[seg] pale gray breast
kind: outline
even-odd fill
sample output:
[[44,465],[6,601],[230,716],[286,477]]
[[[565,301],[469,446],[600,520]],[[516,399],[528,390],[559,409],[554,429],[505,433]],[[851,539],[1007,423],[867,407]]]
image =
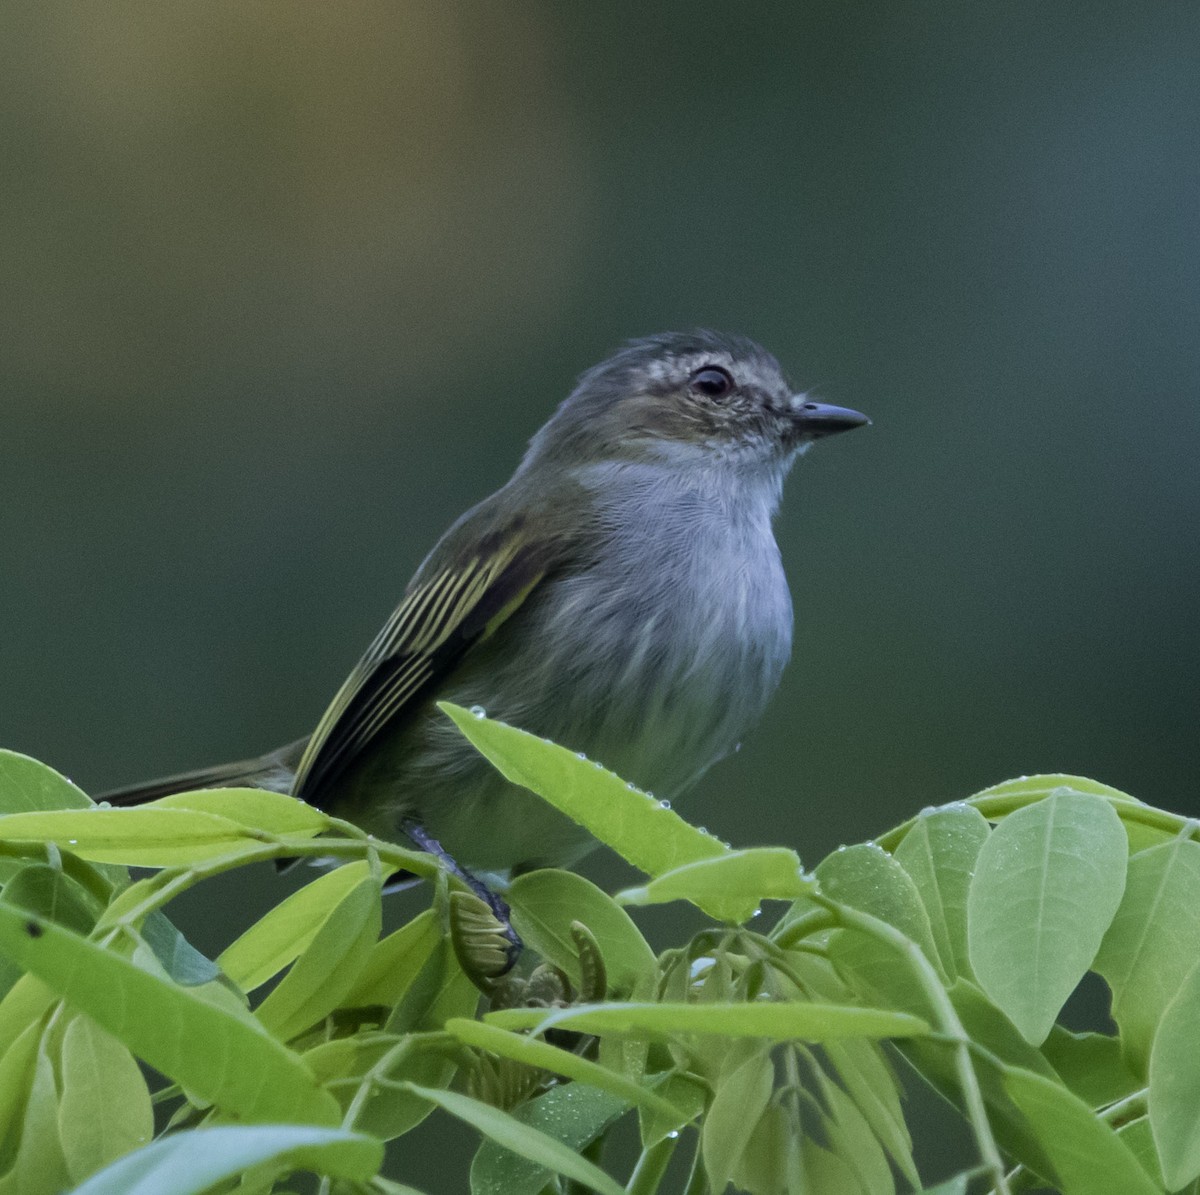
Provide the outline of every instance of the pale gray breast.
[[792,606],[771,527],[772,492],[742,493],[737,504],[719,503],[703,487],[665,487],[659,474],[652,496],[634,482],[611,486],[602,547],[589,567],[553,580],[528,613],[528,626],[520,630],[535,658],[536,684],[529,686],[529,676],[496,686],[497,712],[511,704],[530,728],[583,752],[640,785],[666,796],[686,788],[755,724],[774,689],[791,650]]

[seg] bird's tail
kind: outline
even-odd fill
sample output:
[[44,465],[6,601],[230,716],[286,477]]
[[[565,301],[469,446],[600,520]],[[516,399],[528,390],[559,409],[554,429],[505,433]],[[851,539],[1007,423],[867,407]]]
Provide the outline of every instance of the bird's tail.
[[262,756],[174,775],[117,789],[97,795],[96,800],[118,806],[138,805],[170,794],[217,787],[241,787],[262,788],[287,793],[291,789],[296,769],[307,740],[302,739]]

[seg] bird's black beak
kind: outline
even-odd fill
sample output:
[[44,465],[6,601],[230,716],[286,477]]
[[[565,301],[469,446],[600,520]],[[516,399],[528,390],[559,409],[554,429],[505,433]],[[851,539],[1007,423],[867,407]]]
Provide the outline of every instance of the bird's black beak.
[[793,417],[798,434],[810,439],[820,438],[870,424],[868,417],[855,410],[806,400],[797,400],[793,407]]

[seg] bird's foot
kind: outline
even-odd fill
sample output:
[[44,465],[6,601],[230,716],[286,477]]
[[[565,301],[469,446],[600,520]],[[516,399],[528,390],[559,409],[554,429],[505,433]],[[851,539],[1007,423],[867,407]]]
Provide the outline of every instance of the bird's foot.
[[506,973],[514,966],[523,948],[523,943],[511,924],[511,910],[507,903],[485,883],[467,869],[462,867],[428,831],[415,819],[409,818],[402,821],[402,828],[413,843],[421,850],[432,855],[453,875],[462,881],[472,893],[485,903],[500,925],[502,935],[507,945],[505,951],[506,963],[501,974]]

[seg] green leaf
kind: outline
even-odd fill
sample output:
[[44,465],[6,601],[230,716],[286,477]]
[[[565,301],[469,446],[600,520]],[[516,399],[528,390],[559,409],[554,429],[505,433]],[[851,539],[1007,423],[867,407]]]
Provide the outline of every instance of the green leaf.
[[[971,1062],[984,1100],[988,1122],[1001,1149],[1039,1176],[1052,1176],[1055,1169],[1027,1121],[1007,1094],[1003,1079],[1010,1069],[985,1050],[972,1050]],[[913,1038],[896,1041],[896,1048],[923,1078],[950,1103],[969,1116],[964,1106],[957,1052],[952,1043],[931,1038]]]
[[566,972],[577,987],[581,980],[578,955],[570,934],[571,922],[578,920],[589,928],[600,946],[612,991],[630,993],[641,978],[654,974],[657,958],[629,915],[596,885],[574,873],[550,869],[527,873],[515,879],[505,897],[511,907],[513,926],[528,946]]
[[578,1081],[607,1092],[627,1104],[639,1106],[647,1111],[677,1121],[680,1111],[661,1096],[621,1074],[542,1040],[500,1029],[493,1025],[464,1018],[454,1018],[445,1023],[445,1030],[467,1045]]
[[971,976],[967,937],[967,895],[979,852],[991,831],[986,820],[974,807],[963,804],[923,811],[894,852],[895,859],[912,878],[925,908],[944,973],[952,981],[960,974]]
[[867,843],[839,849],[824,859],[815,870],[816,878],[824,895],[874,916],[893,926],[919,945],[927,958],[936,965],[939,960],[928,918],[916,885],[901,865],[875,844]]
[[[457,1061],[444,1050],[422,1048],[420,1034],[439,1033],[447,1020],[472,1016],[479,1002],[479,992],[461,970],[449,941],[438,937],[432,951],[409,979],[385,1032],[332,1041],[308,1051],[304,1056],[321,1078],[354,1078],[359,1081],[401,1040],[407,1041],[410,1049],[387,1069],[388,1085],[374,1089],[371,1098],[358,1109],[353,1127],[387,1140],[410,1130],[430,1114],[431,1105],[395,1083],[403,1078],[425,1086],[448,1086],[457,1070]],[[335,1091],[347,1111],[354,1094],[353,1088],[341,1083]]]
[[627,889],[617,895],[619,903],[630,905],[648,905],[680,900],[689,901],[717,920],[737,924],[743,923],[758,913],[760,902],[765,899],[793,899],[812,891],[814,882],[802,874],[799,857],[794,851],[783,848],[758,848],[738,851],[691,863],[661,874],[643,886]]
[[[610,1094],[573,1084],[551,1089],[515,1109],[510,1115],[519,1123],[541,1131],[578,1155],[629,1107],[625,1101]],[[554,1169],[510,1150],[493,1140],[483,1140],[472,1164],[470,1178],[472,1195],[537,1195],[549,1186]]]
[[771,1103],[764,1110],[752,1128],[748,1142],[731,1177],[736,1189],[762,1195],[776,1195],[780,1193],[809,1191],[801,1170],[799,1126],[779,1103]]
[[[1165,1184],[1148,1114],[1143,1114],[1125,1122],[1116,1129],[1117,1135],[1133,1154],[1139,1163],[1157,1186],[1165,1188]],[[1200,1195],[1197,1191],[1197,1183],[1193,1182],[1185,1187],[1186,1195]]]
[[213,814],[235,822],[255,831],[283,835],[302,836],[319,834],[330,827],[330,818],[323,812],[289,795],[259,788],[218,788],[171,794],[147,803],[140,808],[159,809],[187,809]]
[[193,989],[179,987],[120,956],[47,921],[0,906],[0,949],[109,1031],[146,1062],[197,1095],[246,1120],[263,1121],[277,1119],[330,1124],[337,1118],[335,1101],[316,1086],[310,1073],[297,1057],[251,1023],[206,1000]]
[[1200,1176],[1200,1031],[1200,963],[1194,963],[1162,1017],[1150,1054],[1148,1108],[1151,1125],[1168,1188],[1174,1190]]
[[1112,1015],[1120,1029],[1127,1055],[1138,1073],[1145,1075],[1153,1039],[1163,1012],[1178,991],[1193,962],[1200,956],[1200,843],[1177,838],[1133,855],[1129,860],[1126,884],[1121,904],[1103,940],[1093,968],[1104,977],[1113,993]]
[[972,968],[986,994],[1003,1010],[1032,1045],[1044,1040],[1064,1002],[1089,968],[1118,907],[1125,884],[1127,840],[1116,812],[1104,797],[1057,789],[1039,802],[1011,813],[992,833],[981,849],[968,898],[968,936]]
[[13,907],[40,915],[78,933],[87,935],[95,925],[99,909],[94,898],[60,869],[46,864],[34,863],[22,867],[4,887],[2,899]]
[[[790,1189],[813,1192],[822,1195],[876,1195],[864,1189],[856,1173],[846,1160],[832,1150],[825,1148],[809,1137],[804,1137],[802,1144],[803,1162],[805,1174],[804,1185],[795,1184]],[[822,1116],[821,1121],[823,1127],[826,1120]]]
[[224,817],[182,809],[104,808],[96,806],[83,810],[15,813],[0,817],[0,840],[52,842],[86,860],[152,867],[164,867],[196,862],[260,846],[263,837]]
[[274,907],[224,950],[217,958],[217,964],[229,978],[246,992],[251,992],[281,971],[307,949],[331,912],[347,894],[370,874],[369,863],[356,861],[332,869],[293,893]]
[[25,1029],[0,1057],[0,1175],[10,1170],[16,1158],[22,1123],[22,1113],[29,1096],[43,1030],[43,1024],[39,1020],[27,1025]]
[[703,1113],[709,1094],[708,1086],[698,1077],[676,1071],[671,1071],[655,1077],[662,1080],[656,1084],[655,1090],[673,1110],[671,1117],[661,1116],[639,1109],[641,1128],[641,1141],[644,1148],[648,1148],[695,1120]]
[[429,908],[419,914],[408,923],[374,944],[354,984],[343,1000],[343,1007],[361,1007],[371,1005],[393,1007],[402,999],[443,938],[436,910]]
[[613,773],[563,747],[500,722],[476,715],[446,701],[438,707],[452,719],[461,732],[507,779],[535,793],[578,823],[640,870],[655,876],[692,862],[724,854],[728,848],[715,837],[688,824],[663,803],[627,784]]
[[220,973],[218,966],[190,944],[184,936],[169,920],[161,910],[154,910],[145,919],[140,931],[143,941],[149,946],[167,974],[176,982],[184,986],[198,986],[218,980]]
[[278,1175],[301,1169],[350,1181],[365,1182],[376,1174],[384,1158],[382,1142],[338,1129],[282,1124],[203,1128],[168,1136],[118,1161],[77,1188],[71,1195],[199,1195],[251,1169],[262,1167]]
[[12,966],[22,972],[21,976],[0,1001],[0,1057],[4,1054],[9,1048],[57,999],[54,992],[34,976],[26,973],[0,950],[0,956]]
[[859,1108],[839,1086],[831,1082],[824,1082],[823,1092],[829,1112],[824,1119],[824,1131],[835,1153],[844,1160],[857,1177],[862,1189],[872,1195],[893,1195],[895,1187],[888,1161],[878,1141]]
[[1117,789],[1086,777],[1069,774],[1037,774],[1032,776],[1021,777],[1002,782],[979,791],[969,799],[973,802],[994,798],[1017,798],[1030,802],[1035,802],[1059,790],[1063,790],[1138,803],[1135,798]]
[[0,749],[0,810],[5,814],[21,812],[89,808],[92,803],[86,795],[70,781],[46,765],[30,757],[8,750]]
[[70,1182],[58,1127],[58,1093],[53,1064],[48,1050],[51,1033],[48,1029],[39,1036],[26,1103],[20,1121],[20,1138],[14,1166],[0,1181],[0,1194],[5,1195],[57,1195],[67,1189]]
[[1073,1033],[1056,1024],[1042,1047],[1042,1053],[1069,1089],[1093,1109],[1130,1096],[1142,1086],[1141,1080],[1129,1067],[1119,1038],[1097,1033]]
[[486,1022],[507,1029],[567,1027],[576,1032],[668,1036],[681,1033],[796,1040],[815,1042],[851,1037],[905,1037],[926,1035],[931,1031],[927,1023],[906,1013],[849,1006],[799,1002],[717,1003],[613,1003],[576,1006],[556,1011],[514,1008],[487,1013]]
[[545,1132],[523,1123],[513,1116],[465,1095],[406,1083],[406,1087],[416,1095],[438,1106],[504,1147],[554,1172],[572,1179],[604,1195],[624,1195],[623,1188],[594,1164],[581,1157],[572,1149]]
[[952,1004],[971,1042],[989,1052],[1002,1062],[1041,1074],[1050,1079],[1058,1078],[1056,1072],[1039,1050],[1029,1044],[1006,1015],[999,1009],[970,981],[961,979],[947,991]]
[[889,1153],[902,1173],[916,1188],[921,1183],[912,1156],[912,1142],[901,1107],[901,1095],[896,1078],[876,1042],[862,1039],[823,1042],[822,1050],[851,1098],[865,1119],[873,1134]]
[[920,1195],[968,1195],[968,1185],[970,1180],[978,1172],[973,1170],[968,1172],[959,1174],[932,1187],[921,1189]]
[[1009,1068],[1004,1077],[1005,1087],[1010,1097],[1022,1112],[1052,1162],[1063,1195],[1154,1195],[1157,1188],[1128,1148],[1108,1125],[1098,1119],[1084,1103],[1054,1080],[1017,1068]]
[[368,876],[346,894],[330,913],[308,947],[277,986],[266,997],[256,1011],[261,1022],[279,1038],[286,1041],[318,1022],[339,1005],[358,977],[379,934],[381,925],[381,894],[378,879]]
[[774,1067],[767,1048],[755,1043],[748,1051],[735,1051],[730,1057],[716,1085],[714,1097],[701,1126],[701,1147],[705,1170],[713,1191],[723,1191],[737,1169],[771,1097],[774,1081]]
[[59,1107],[59,1127],[68,1170],[73,1181],[77,1183],[119,1157],[149,1143],[153,1135],[154,1118],[149,1091],[141,1071],[126,1047],[87,1016],[79,1015],[70,1019],[63,1035],[60,1067],[62,1091]]

